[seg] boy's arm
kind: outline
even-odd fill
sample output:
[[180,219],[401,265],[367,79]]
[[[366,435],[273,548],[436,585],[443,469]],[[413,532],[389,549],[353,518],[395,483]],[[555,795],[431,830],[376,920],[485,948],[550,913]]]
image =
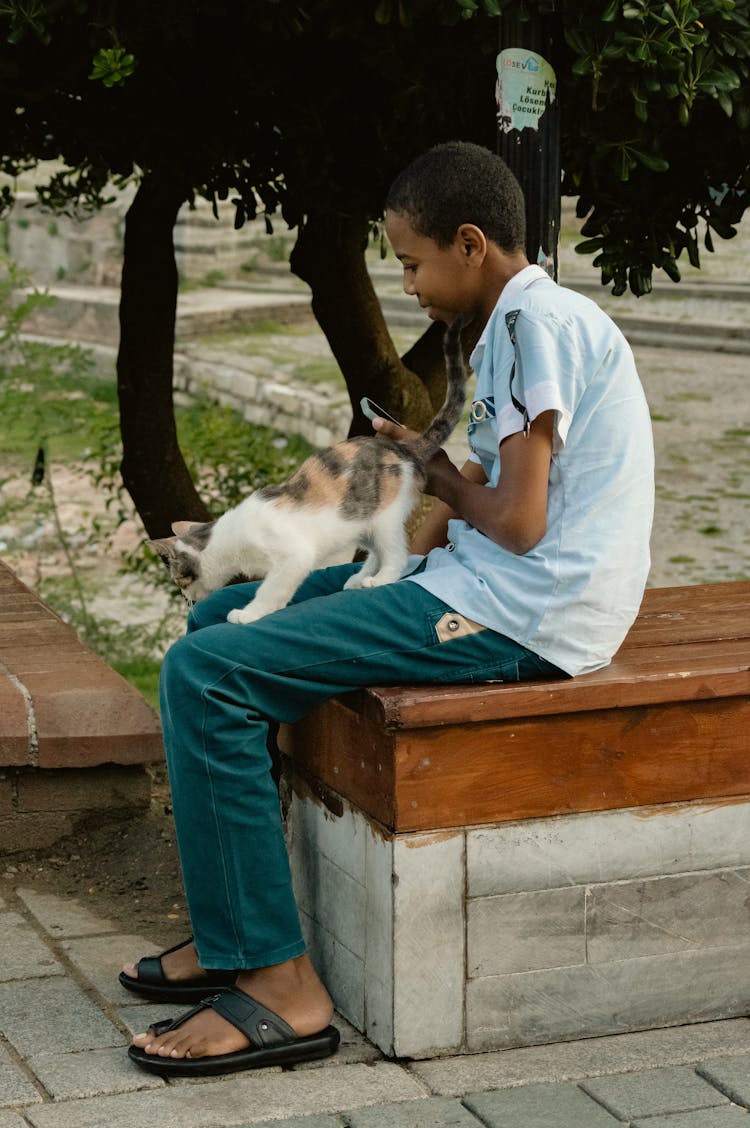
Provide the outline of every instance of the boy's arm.
[[[433,504],[415,532],[410,547],[411,553],[426,555],[433,547],[443,547],[447,542],[447,529],[448,521],[459,515],[444,502],[435,497]],[[471,481],[481,484],[485,484],[487,480],[480,464],[469,460],[460,468],[460,474]]]
[[[465,520],[503,548],[519,555],[530,551],[546,533],[547,496],[553,437],[554,411],[547,411],[540,414],[533,422],[527,438],[521,432],[509,436],[501,442],[502,473],[497,486],[489,487],[466,477],[454,466],[443,450],[430,461],[426,491],[437,497],[454,514]],[[403,437],[403,430],[378,419],[374,425],[378,431],[396,438]]]

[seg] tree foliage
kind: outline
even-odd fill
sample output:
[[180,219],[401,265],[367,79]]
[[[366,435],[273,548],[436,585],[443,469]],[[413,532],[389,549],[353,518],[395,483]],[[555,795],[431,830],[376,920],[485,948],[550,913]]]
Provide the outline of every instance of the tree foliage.
[[499,13],[517,12],[530,19],[553,14],[560,22],[560,51],[556,63],[563,116],[563,193],[577,196],[586,253],[594,253],[604,281],[640,294],[649,289],[653,266],[679,279],[678,259],[684,252],[693,266],[700,263],[699,232],[710,251],[713,235],[731,237],[747,203],[750,142],[750,0],[671,0],[368,0],[355,4],[326,0],[7,0],[0,7],[0,133],[4,139],[2,168],[11,173],[45,158],[61,156],[67,168],[39,192],[44,203],[55,208],[100,206],[112,176],[121,182],[160,169],[186,193],[236,201],[237,224],[260,210],[295,227],[313,212],[378,218],[385,189],[397,169],[433,141],[459,135],[494,146],[493,87]]

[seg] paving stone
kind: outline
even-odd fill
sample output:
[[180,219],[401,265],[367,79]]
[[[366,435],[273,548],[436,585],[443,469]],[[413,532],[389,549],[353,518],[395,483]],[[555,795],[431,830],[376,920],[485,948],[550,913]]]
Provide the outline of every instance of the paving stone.
[[425,1082],[433,1093],[448,1096],[540,1082],[574,1080],[650,1068],[657,1062],[664,1066],[695,1064],[750,1054],[750,1019],[740,1018],[678,1027],[495,1052],[410,1062],[409,1070]]
[[746,1128],[750,1123],[750,1118],[746,1110],[739,1108],[735,1105],[727,1105],[719,1108],[709,1109],[641,1119],[632,1122],[630,1128]]
[[162,946],[147,938],[134,934],[117,933],[104,936],[67,940],[62,943],[63,950],[71,961],[104,998],[118,1005],[136,1004],[139,997],[121,986],[117,980],[123,964],[136,960],[145,955],[155,954],[162,950]]
[[118,927],[115,923],[96,916],[85,906],[74,900],[30,889],[17,889],[18,896],[49,934],[54,937],[67,937],[116,932]]
[[721,1059],[713,1062],[701,1064],[697,1068],[697,1072],[726,1095],[728,1099],[738,1104],[750,1107],[750,1054],[735,1058]]
[[61,1053],[116,1046],[125,1044],[125,1037],[102,1013],[75,984],[67,980],[50,978],[45,980],[33,980],[0,985],[0,1026],[7,1040],[23,1055],[45,1053]]
[[[12,1060],[6,1050],[0,1045],[0,1107],[14,1107],[41,1101],[42,1097],[29,1080]],[[4,1128],[3,1121],[3,1114],[0,1112],[0,1128]]]
[[[346,1128],[345,1122],[339,1116],[324,1116],[296,1117],[289,1119],[258,1122],[252,1128]],[[249,1128],[249,1123],[244,1125],[238,1125],[237,1128]],[[3,1128],[1,1122],[0,1128]]]
[[479,1116],[488,1128],[549,1128],[609,1128],[614,1128],[619,1122],[575,1085],[555,1084],[516,1087],[496,1092],[471,1094],[464,1098],[464,1104]]
[[87,1098],[74,1101],[74,1114],[70,1103],[48,1104],[25,1109],[25,1116],[34,1128],[108,1128],[134,1128],[135,1124],[156,1128],[233,1128],[315,1114],[336,1114],[341,1107],[353,1108],[353,1101],[361,1107],[397,1100],[425,1099],[423,1089],[400,1067],[391,1063],[372,1065],[346,1065],[336,1069],[280,1072],[264,1071],[240,1074],[218,1080],[176,1082],[157,1090]]
[[718,1090],[698,1076],[695,1071],[687,1067],[673,1067],[653,1069],[589,1080],[580,1081],[580,1087],[616,1116],[624,1120],[713,1107],[727,1103],[727,1098]]
[[63,974],[63,969],[44,942],[39,938],[31,926],[18,913],[5,911],[0,916],[0,981],[6,981],[39,977],[46,977]]
[[0,1111],[0,1128],[28,1128],[28,1124],[26,1120],[13,1113],[9,1112]]
[[354,1111],[346,1111],[342,1113],[348,1128],[480,1128],[480,1123],[474,1115],[457,1100],[445,1098],[431,1098],[421,1101],[411,1101],[386,1104]]
[[145,1089],[163,1088],[165,1083],[161,1078],[133,1067],[124,1046],[113,1049],[90,1050],[77,1053],[34,1055],[27,1059],[28,1066],[54,1100],[58,1101]]

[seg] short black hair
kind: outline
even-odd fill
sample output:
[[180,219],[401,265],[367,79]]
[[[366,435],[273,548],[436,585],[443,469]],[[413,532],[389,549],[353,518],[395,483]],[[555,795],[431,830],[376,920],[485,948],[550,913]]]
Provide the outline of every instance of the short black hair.
[[525,247],[525,204],[519,182],[503,159],[486,148],[470,142],[452,141],[436,145],[410,163],[395,179],[388,193],[385,209],[408,216],[416,233],[434,240],[441,248],[452,244],[460,224],[471,223],[480,228],[486,236],[507,252],[523,251]]

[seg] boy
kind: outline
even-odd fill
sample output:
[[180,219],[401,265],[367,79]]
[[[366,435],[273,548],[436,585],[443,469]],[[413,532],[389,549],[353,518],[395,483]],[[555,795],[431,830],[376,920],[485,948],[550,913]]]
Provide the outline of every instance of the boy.
[[[341,590],[356,564],[313,572],[286,608],[245,627],[226,622],[229,609],[246,604],[253,586],[237,585],[216,593],[192,609],[187,635],[169,650],[162,672],[162,717],[179,847],[195,939],[123,970],[121,983],[145,996],[186,1003],[234,983],[184,1017],[135,1036],[129,1053],[142,1067],[161,1073],[197,1075],[294,1062],[334,1052],[338,1041],[330,999],[306,954],[297,916],[266,742],[270,722],[293,721],[333,694],[368,684],[508,680],[575,675],[609,663],[637,613],[649,566],[648,544],[653,500],[653,459],[648,411],[629,347],[610,319],[592,302],[558,286],[525,258],[523,200],[517,183],[500,158],[473,144],[451,143],[432,148],[397,177],[386,202],[386,231],[404,270],[404,287],[434,319],[450,323],[457,315],[484,327],[471,359],[478,377],[469,430],[471,455],[460,472],[442,452],[432,460],[427,490],[439,499],[416,540],[408,574],[392,585],[366,590]],[[380,418],[375,430],[398,439],[404,430]]]

